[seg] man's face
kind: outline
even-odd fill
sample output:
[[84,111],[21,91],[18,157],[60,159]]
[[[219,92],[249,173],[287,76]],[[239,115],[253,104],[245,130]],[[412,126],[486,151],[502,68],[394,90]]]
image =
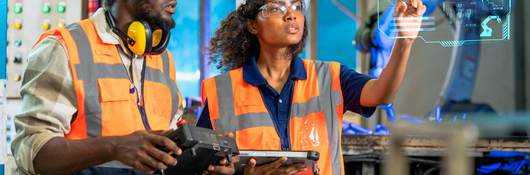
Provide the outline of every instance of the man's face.
[[146,21],[155,28],[163,28],[170,29],[174,28],[175,24],[174,20],[173,20],[172,16],[176,11],[177,0],[132,0],[133,5],[133,9],[132,14],[135,20],[142,20]]

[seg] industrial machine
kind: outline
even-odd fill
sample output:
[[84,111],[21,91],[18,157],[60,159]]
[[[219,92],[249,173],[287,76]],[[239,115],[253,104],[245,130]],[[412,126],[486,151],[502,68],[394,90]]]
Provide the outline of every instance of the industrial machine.
[[[6,122],[5,113],[5,98],[6,100],[5,93],[5,65],[0,65],[0,175],[4,174],[6,154],[7,149],[6,147],[6,128]],[[7,20],[7,1],[0,1],[0,21],[4,21]],[[0,42],[0,62],[5,62],[6,58],[6,42]],[[7,25],[0,25],[0,41],[5,41],[6,37]]]
[[[1,55],[5,60],[5,65],[0,66],[1,83],[0,88],[0,112],[1,116],[0,125],[0,146],[0,164],[2,164],[4,156],[1,153],[6,153],[9,160],[10,154],[10,144],[15,135],[15,130],[13,120],[14,115],[19,112],[21,107],[20,88],[28,61],[28,54],[39,37],[45,31],[56,28],[64,27],[72,23],[88,17],[89,12],[95,11],[99,5],[99,0],[8,0],[0,2],[0,21],[4,22],[8,26],[2,25],[0,28],[0,33],[2,36],[7,34],[7,37],[0,37],[2,44],[6,43],[6,46],[0,45]],[[7,160],[5,174],[13,174],[12,170],[14,165]],[[1,175],[5,171],[0,171]]]

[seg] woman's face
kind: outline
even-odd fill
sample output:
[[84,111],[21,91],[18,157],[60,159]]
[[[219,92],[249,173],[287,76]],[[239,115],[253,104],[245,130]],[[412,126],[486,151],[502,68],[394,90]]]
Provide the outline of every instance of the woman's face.
[[298,44],[301,40],[303,36],[305,18],[304,14],[305,8],[301,0],[268,0],[268,3],[261,7],[256,20],[249,27],[250,33],[256,34],[261,45],[266,45],[278,47],[286,47]]

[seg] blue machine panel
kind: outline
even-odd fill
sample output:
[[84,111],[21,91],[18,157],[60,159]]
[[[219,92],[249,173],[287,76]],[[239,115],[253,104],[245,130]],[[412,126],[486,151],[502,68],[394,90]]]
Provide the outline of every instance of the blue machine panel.
[[[6,59],[7,55],[6,53],[7,35],[7,25],[0,25],[0,63],[6,63]],[[0,3],[0,23],[5,24],[7,23],[7,0],[1,0]],[[6,77],[6,64],[0,64],[0,79],[1,81],[5,81]],[[0,150],[0,175],[4,175],[4,163],[2,162],[5,158],[3,157],[6,156],[1,154],[6,152],[4,151],[6,150]],[[4,138],[4,135],[0,135],[0,144],[5,144],[6,138]],[[1,116],[0,122],[4,122],[4,116]],[[2,146],[0,146],[0,148],[5,148]],[[0,128],[0,129],[4,129],[5,128]]]
[[[7,36],[7,25],[0,25],[0,63],[6,63],[7,56],[6,52]],[[7,0],[0,0],[0,23],[5,24],[7,23]],[[6,79],[6,64],[0,64],[0,79]]]

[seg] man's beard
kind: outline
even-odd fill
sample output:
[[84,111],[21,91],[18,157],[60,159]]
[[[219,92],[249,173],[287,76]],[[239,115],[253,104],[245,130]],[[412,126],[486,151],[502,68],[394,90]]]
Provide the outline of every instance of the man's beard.
[[148,14],[145,15],[147,16],[144,16],[142,20],[143,20],[149,23],[153,29],[157,29],[159,28],[167,30],[171,29],[175,27],[175,22],[171,19],[164,19],[160,17],[154,16],[152,16]]
[[147,22],[153,29],[157,29],[159,28],[167,30],[169,30],[175,27],[175,23],[173,19],[163,19],[160,14],[155,14],[153,7],[152,7],[148,4],[144,2],[145,3],[139,3],[140,5],[138,9],[137,8],[137,12],[139,12],[134,15],[135,20],[142,20]]

